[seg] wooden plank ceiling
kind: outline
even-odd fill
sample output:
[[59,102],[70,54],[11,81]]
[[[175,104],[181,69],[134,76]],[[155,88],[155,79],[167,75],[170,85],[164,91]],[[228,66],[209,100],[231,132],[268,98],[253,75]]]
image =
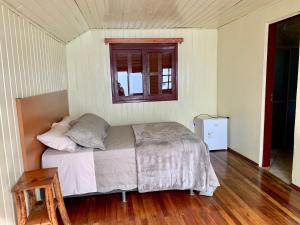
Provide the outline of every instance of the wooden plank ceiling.
[[63,41],[68,42],[89,29],[142,29],[165,28],[217,28],[270,3],[276,2],[279,0],[3,0],[9,5],[23,15],[27,17]]

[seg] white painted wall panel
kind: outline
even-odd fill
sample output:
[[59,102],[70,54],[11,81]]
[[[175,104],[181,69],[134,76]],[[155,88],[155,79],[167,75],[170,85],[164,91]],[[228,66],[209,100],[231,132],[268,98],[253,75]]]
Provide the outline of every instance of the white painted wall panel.
[[[230,147],[247,157],[258,163],[262,163],[263,141],[265,90],[268,25],[269,24],[291,16],[298,14],[300,10],[300,1],[296,0],[283,0],[266,7],[258,10],[219,29],[218,38],[218,112],[230,116],[229,143]],[[297,102],[294,155],[293,182],[300,187],[300,172],[299,168],[300,150],[300,144],[299,127],[297,123],[300,117],[299,102]],[[299,85],[297,101],[300,98]]]
[[15,219],[13,201],[10,191],[11,188],[18,178],[23,170],[21,151],[20,147],[18,126],[15,102],[15,98],[28,96],[65,89],[67,88],[66,58],[65,53],[65,45],[53,39],[45,32],[38,28],[27,20],[14,13],[5,6],[0,3],[0,224],[15,224]]
[[[71,42],[67,46],[67,58],[69,85],[69,90],[70,110],[72,114],[79,114],[89,112],[95,113],[101,116],[107,120],[113,125],[161,121],[178,121],[192,128],[192,121],[194,116],[200,113],[216,114],[216,99],[217,49],[217,30],[185,29],[163,30],[92,30],[82,35]],[[178,86],[179,101],[112,104],[110,64],[109,59],[109,45],[104,45],[104,37],[130,37],[134,38],[143,37],[184,37],[183,45],[179,45],[178,60]]]

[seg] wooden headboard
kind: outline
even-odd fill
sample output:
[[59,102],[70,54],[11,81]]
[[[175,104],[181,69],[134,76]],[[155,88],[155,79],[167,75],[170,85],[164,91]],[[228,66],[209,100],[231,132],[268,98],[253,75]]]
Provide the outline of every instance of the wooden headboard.
[[36,136],[45,132],[50,129],[52,123],[57,122],[65,116],[69,115],[68,98],[66,89],[65,91],[54,92],[41,95],[28,97],[24,98],[17,98],[16,101],[19,125],[20,136],[22,151],[23,162],[25,171],[37,169],[41,168],[41,156],[45,149],[45,146],[37,140]]

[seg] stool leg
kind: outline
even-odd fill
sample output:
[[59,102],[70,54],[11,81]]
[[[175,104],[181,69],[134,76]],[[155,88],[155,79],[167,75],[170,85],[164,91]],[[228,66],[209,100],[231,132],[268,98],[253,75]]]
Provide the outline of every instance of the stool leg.
[[18,225],[25,225],[27,221],[27,213],[25,199],[24,192],[22,191],[20,192],[14,192],[14,197],[16,205],[17,219]]
[[68,215],[65,206],[63,198],[61,191],[60,184],[58,176],[57,172],[54,178],[54,187],[55,195],[57,200],[58,206],[62,220],[63,220],[64,225],[71,225],[71,223]]
[[52,225],[58,225],[56,214],[55,204],[54,203],[54,198],[53,194],[52,189],[51,187],[47,187],[46,189],[45,187],[45,203],[46,205],[49,218],[50,221]]
[[36,197],[35,190],[29,190],[28,193],[29,197],[29,201],[30,211],[36,203]]

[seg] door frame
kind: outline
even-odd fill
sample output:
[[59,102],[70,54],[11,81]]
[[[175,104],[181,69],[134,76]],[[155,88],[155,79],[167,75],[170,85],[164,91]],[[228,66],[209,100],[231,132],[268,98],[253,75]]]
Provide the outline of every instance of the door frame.
[[265,95],[265,111],[264,130],[263,153],[263,157],[262,166],[265,167],[269,167],[270,165],[271,152],[272,136],[272,97],[274,86],[275,69],[276,53],[276,29],[277,25],[278,24],[274,23],[269,25],[268,37],[267,60],[266,82]]

